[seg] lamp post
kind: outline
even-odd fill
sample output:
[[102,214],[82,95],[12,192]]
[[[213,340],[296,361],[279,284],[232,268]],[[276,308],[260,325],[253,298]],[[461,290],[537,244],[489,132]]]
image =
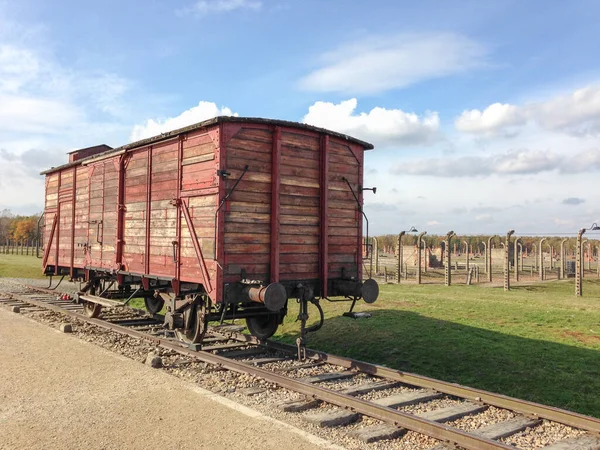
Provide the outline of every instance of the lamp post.
[[446,255],[445,279],[445,285],[450,287],[451,283],[451,257],[450,246],[452,237],[456,235],[453,231],[449,231],[446,235],[445,239]]
[[487,256],[486,258],[487,264],[488,280],[491,284],[492,280],[492,256],[491,249],[492,251],[491,243],[492,239],[498,236],[494,235],[488,238],[487,247]]
[[425,231],[420,233],[417,237],[417,284],[421,284],[421,244],[422,238],[427,232]]
[[560,257],[559,278],[564,280],[565,276],[565,244],[568,240],[568,238],[565,238],[561,240],[560,249]]
[[[504,291],[510,291],[510,254],[509,256],[510,250],[510,239],[512,235],[516,231],[512,230],[509,230],[506,235],[505,246],[504,269]],[[516,244],[515,247],[516,249]]]
[[577,237],[576,262],[576,277],[575,286],[576,290],[575,293],[577,297],[582,296],[582,258],[582,238],[583,234],[587,231],[593,231],[600,230],[600,227],[594,222],[591,227],[587,228],[583,228],[579,230]]
[[417,229],[413,226],[407,231],[401,231],[398,236],[398,266],[397,281],[399,285],[401,281],[402,270],[403,264],[403,247],[402,238],[406,233],[407,232],[417,232]]

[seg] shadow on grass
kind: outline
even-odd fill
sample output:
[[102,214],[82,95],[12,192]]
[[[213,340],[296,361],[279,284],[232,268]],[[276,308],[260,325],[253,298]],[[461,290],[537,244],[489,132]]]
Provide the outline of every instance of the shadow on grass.
[[[536,402],[576,411],[585,414],[600,417],[600,352],[556,343],[518,337],[423,316],[418,313],[394,310],[373,311],[373,318],[356,320],[343,317],[328,318],[319,333],[309,335],[308,347],[387,366],[395,369],[415,373]],[[289,333],[282,336],[282,340],[293,342],[298,335]]]

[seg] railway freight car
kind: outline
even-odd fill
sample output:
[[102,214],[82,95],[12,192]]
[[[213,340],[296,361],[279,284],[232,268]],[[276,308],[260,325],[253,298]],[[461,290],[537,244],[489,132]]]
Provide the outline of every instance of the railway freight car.
[[76,300],[83,303],[88,316],[99,316],[102,306],[115,306],[136,297],[143,298],[149,312],[155,314],[164,309],[165,324],[187,343],[200,343],[209,322],[244,318],[251,333],[263,339],[272,335],[287,313],[288,299],[299,301],[303,336],[310,302],[316,305],[322,319],[321,299],[375,302],[379,292],[375,280],[362,281],[363,177],[363,153],[373,145],[338,133],[298,123],[254,118],[219,117],[114,149],[103,145],[72,152],[67,164],[43,172],[46,179],[43,273],[68,277],[86,282]]

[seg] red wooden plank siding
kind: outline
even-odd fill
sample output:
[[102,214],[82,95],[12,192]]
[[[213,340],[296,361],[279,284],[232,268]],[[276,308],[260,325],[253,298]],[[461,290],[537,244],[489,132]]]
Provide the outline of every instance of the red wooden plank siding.
[[84,267],[85,263],[86,251],[88,240],[89,201],[89,185],[88,168],[83,166],[76,166],[75,180],[76,186],[74,200],[75,223],[74,228],[74,253],[73,266],[79,268]]
[[320,250],[319,261],[321,265],[320,269],[321,297],[326,298],[328,294],[328,266],[329,262],[328,249],[328,240],[329,230],[328,226],[329,202],[329,136],[326,135],[321,137],[320,154],[321,152],[320,185]]
[[270,174],[277,162],[273,160],[273,152],[279,144],[274,128],[267,125],[244,124],[240,126],[235,124],[223,124],[223,132],[227,156],[221,151],[222,168],[231,173],[223,183],[222,195],[229,191],[240,177],[247,165],[247,171],[220,213],[223,221],[219,225],[219,232],[222,236],[221,247],[223,251],[224,283],[239,281],[242,269],[246,272],[246,278],[268,282],[273,275],[271,271],[277,269],[276,264],[271,264],[271,246],[277,244],[272,239],[273,225],[271,211],[273,200],[273,179]]
[[321,161],[320,150],[321,144],[319,135],[313,132],[291,128],[282,128],[281,139],[281,149],[280,234],[280,281],[292,280],[315,279],[319,278],[320,265],[319,261],[320,249],[320,209],[321,205],[320,176],[320,169]]
[[100,228],[101,244],[101,267],[112,270],[116,268],[116,255],[117,223],[118,181],[118,156],[103,160],[101,163],[104,167],[103,200],[102,223]]
[[[218,163],[216,156],[218,146],[211,136],[216,127],[209,130],[200,130],[187,134],[181,142],[181,187],[180,196],[182,203],[188,208],[190,224],[181,210],[180,223],[180,248],[181,280],[205,284],[207,290],[216,287],[217,266],[214,262],[215,246],[215,215],[218,198],[218,181],[216,174]],[[217,300],[216,292],[212,292],[211,299]],[[201,264],[207,268],[205,274]],[[205,282],[205,275],[210,280]]]
[[[362,257],[363,233],[363,217],[361,211],[357,211],[358,232],[356,250],[357,278],[362,281],[363,271]],[[354,146],[358,155],[358,161],[359,165],[358,170],[358,179],[360,184],[358,187],[363,184],[364,158],[364,149],[355,145]],[[358,188],[358,194],[360,205],[363,205],[363,192]]]
[[178,178],[179,174],[179,139],[172,139],[153,145],[151,151],[151,161],[150,180],[151,188],[150,196],[149,235],[147,235],[149,260],[148,272],[153,275],[172,278],[176,275],[174,252],[176,248],[173,243],[177,241],[177,215],[178,209],[176,203],[179,182]]
[[147,208],[149,201],[147,184],[149,177],[148,167],[149,161],[149,152],[147,148],[142,148],[129,153],[124,176],[124,202],[125,208],[123,222],[123,251],[122,262],[124,270],[144,275],[146,267],[146,233],[148,214]]
[[328,196],[329,200],[328,211],[329,220],[328,229],[328,277],[333,278],[340,278],[344,269],[344,275],[358,277],[360,265],[360,246],[356,246],[360,239],[362,223],[362,218],[353,195],[344,179],[348,179],[359,200],[362,196],[360,188],[362,177],[360,173],[361,162],[356,157],[362,157],[362,147],[354,152],[347,143],[331,137],[329,147],[329,177]]
[[[270,283],[279,282],[280,248],[280,185],[281,167],[280,163],[281,157],[281,140],[280,142],[281,131],[279,127],[275,127],[273,138],[271,174],[271,230],[270,234],[271,239],[270,252]],[[263,250],[260,247],[252,249],[254,254]]]
[[[55,216],[58,211],[58,194],[59,174],[57,171],[46,176],[45,208],[44,227],[44,239],[45,259],[44,270],[47,265],[53,265],[56,263],[55,254],[55,248],[56,244],[55,240],[56,226],[54,226],[54,233],[52,230]],[[58,221],[58,216],[56,220]]]

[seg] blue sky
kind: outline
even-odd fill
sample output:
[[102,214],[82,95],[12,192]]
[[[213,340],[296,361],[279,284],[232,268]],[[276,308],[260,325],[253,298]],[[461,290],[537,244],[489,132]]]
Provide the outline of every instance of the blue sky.
[[365,209],[370,218],[371,233],[395,233],[412,225],[431,233],[504,233],[512,227],[520,234],[573,232],[600,219],[600,195],[595,188],[600,165],[600,69],[597,27],[600,5],[597,1],[420,1],[205,0],[102,2],[20,0],[0,3],[0,208],[28,214],[43,209],[43,180],[36,173],[64,161],[66,151],[101,143],[115,146],[220,113],[303,121],[350,134],[376,144],[366,159],[365,184],[379,187],[376,195],[367,194]]

